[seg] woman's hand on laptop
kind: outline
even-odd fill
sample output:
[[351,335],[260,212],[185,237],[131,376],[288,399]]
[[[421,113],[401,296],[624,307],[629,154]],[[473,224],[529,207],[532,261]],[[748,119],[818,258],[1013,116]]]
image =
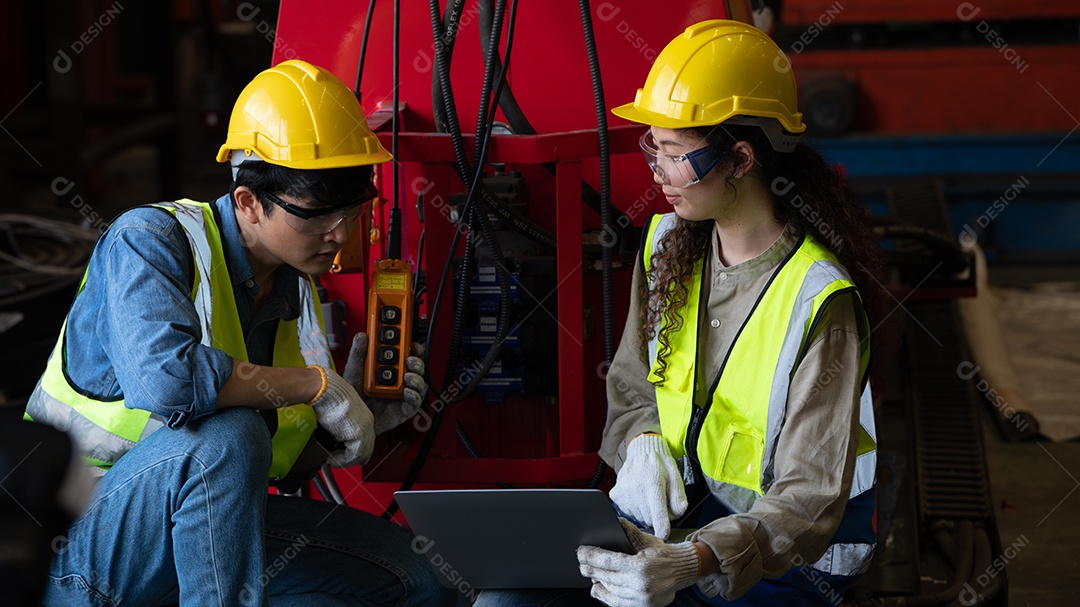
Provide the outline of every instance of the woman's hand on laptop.
[[577,554],[581,574],[592,580],[591,596],[611,607],[657,607],[670,604],[674,600],[676,592],[695,583],[702,573],[702,562],[697,546],[689,541],[673,544],[665,544],[661,539],[643,532],[626,520],[620,519],[629,540],[637,552],[631,555],[591,546],[578,547]]

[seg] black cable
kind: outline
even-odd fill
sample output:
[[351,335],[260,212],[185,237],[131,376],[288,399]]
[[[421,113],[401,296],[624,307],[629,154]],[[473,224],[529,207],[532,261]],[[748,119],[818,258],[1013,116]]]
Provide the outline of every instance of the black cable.
[[364,69],[368,40],[376,2],[373,0],[369,0],[368,8],[365,19],[357,70],[354,93],[359,102],[361,99],[361,88],[362,76]]
[[611,252],[614,241],[609,244],[604,242],[605,234],[614,239],[616,233],[612,224],[612,207],[610,197],[610,153],[608,133],[607,113],[600,66],[593,29],[589,0],[579,0],[579,5],[591,76],[596,111],[599,148],[600,178],[600,200],[603,288],[605,354],[608,365],[612,362],[616,350],[614,322],[612,311],[613,307]]
[[[426,229],[422,229],[419,236],[417,250],[415,260],[418,265],[423,258],[423,255]],[[420,289],[420,283],[421,273],[419,270],[413,274],[413,288],[414,296],[418,297],[417,293]],[[422,202],[422,193],[418,195]]]
[[[448,69],[444,72],[442,66],[450,64],[463,0],[456,0],[448,7],[446,18],[439,17],[438,23],[433,23],[432,30],[436,40],[435,58],[436,68],[433,72],[433,114],[437,132],[457,133],[460,140],[460,129]],[[555,235],[514,210],[482,184],[479,190],[482,202],[487,209],[499,216],[501,222],[538,245],[551,249],[556,247]],[[461,141],[454,139],[455,154],[459,161],[455,166],[462,183],[469,185],[472,180],[472,173]],[[464,167],[461,163],[462,158],[466,158]],[[461,214],[468,221],[468,214]]]
[[316,474],[313,479],[314,485],[324,502],[331,503],[336,503],[330,494],[322,478],[319,474]]
[[[477,370],[462,389],[455,400],[460,400],[469,397],[500,357],[510,326],[510,309],[511,293],[508,273],[501,247],[481,198],[477,198],[478,188],[483,187],[484,173],[482,169],[485,163],[497,106],[489,102],[485,103],[491,90],[491,81],[495,73],[493,69],[486,69],[481,98],[481,110],[486,111],[490,106],[490,116],[478,115],[478,123],[482,124],[481,146],[477,152],[477,170],[474,175],[465,207],[472,208],[470,226],[479,226],[481,235],[492,257],[500,290],[500,301],[496,332],[492,345],[478,366]],[[508,31],[506,54],[508,67],[512,44],[517,5],[516,0],[511,9],[511,22]],[[492,32],[491,51],[486,62],[489,68],[495,64],[492,56],[497,54],[498,40],[501,29],[501,20],[499,20],[499,29]],[[506,66],[500,74],[494,95],[499,95],[506,81]],[[467,298],[459,299],[458,317],[463,318]],[[504,12],[506,0],[497,0],[497,11]],[[455,364],[447,370],[455,369],[458,358],[454,358]],[[479,204],[479,208],[470,206],[473,201]],[[463,164],[467,165],[469,160],[462,158]]]
[[[449,85],[449,71],[448,56],[442,52],[442,41],[436,39],[436,62],[441,75],[440,81],[448,107],[446,113],[457,152],[460,148],[459,167],[470,170],[457,124],[455,107]],[[430,452],[445,409],[445,405],[434,412],[431,423],[415,460],[401,486],[401,490],[409,490],[415,482]],[[500,290],[505,285],[505,295],[500,306],[500,320],[495,342],[484,362],[489,369],[507,333],[510,307],[508,281],[500,283]],[[471,181],[470,191],[463,208],[462,217],[468,217],[475,212],[483,232],[494,234],[485,213],[472,210],[472,204],[477,198],[477,191],[482,183],[483,171],[478,169]],[[451,263],[449,258],[443,269],[429,321],[428,346],[442,292]],[[513,0],[511,7],[511,18],[505,53],[505,65],[509,67],[518,0]],[[437,0],[429,0],[433,32],[438,33],[441,21]],[[490,141],[491,129],[487,128],[480,154],[476,159],[478,168],[483,166]],[[496,274],[505,274],[505,268],[501,268],[501,252],[496,245],[492,252],[497,261]],[[462,231],[459,220],[450,248],[451,252],[455,250]],[[447,365],[447,376],[444,380],[444,385],[449,384],[456,369],[456,363]],[[384,513],[384,518],[391,518],[397,509],[397,503],[392,501]],[[505,67],[501,74],[495,95],[500,94],[506,75]],[[471,390],[463,390],[452,402],[465,398]],[[495,110],[493,106],[490,120],[494,120]],[[470,382],[471,387],[478,382]]]
[[400,43],[400,0],[393,0],[392,68],[392,83],[393,87],[392,100],[393,105],[392,120],[392,127],[391,154],[393,158],[392,174],[393,182],[393,205],[390,211],[390,216],[387,243],[387,259],[401,259],[401,243],[402,239],[401,228],[400,190],[399,136],[399,84],[400,80],[399,71],[400,63],[399,59]]
[[[438,0],[429,0],[429,10],[435,49],[435,72],[432,77],[438,79],[438,86],[442,88],[444,105],[441,109],[445,117],[453,117],[446,123],[457,125],[456,108],[449,85],[449,52],[455,31],[448,30],[446,35],[441,34],[444,28]],[[415,482],[423,465],[427,458],[441,424],[442,417],[446,404],[435,410],[431,416],[431,422],[417,455],[400,487],[402,491],[409,490]],[[456,251],[462,231],[462,222],[460,218],[450,245],[448,259],[444,263],[429,319],[429,328],[425,343],[425,357],[430,355],[430,341],[438,314],[443,292],[452,263],[453,252]],[[392,518],[399,507],[394,499],[387,507],[382,516],[387,519]],[[425,398],[434,389],[440,394],[445,393],[436,386],[429,375],[426,379]],[[456,7],[460,9],[460,2],[456,2],[448,8],[448,13]],[[454,368],[451,364],[447,364],[447,374]],[[437,117],[436,124],[437,129],[441,129],[440,122]],[[449,379],[444,377],[444,385],[449,383]],[[468,217],[463,211],[461,218]],[[470,198],[464,206],[469,207]]]
[[[526,116],[517,101],[508,83],[506,88],[498,98],[498,103],[514,134],[536,135],[536,131]],[[612,227],[617,235],[620,251],[627,253],[632,259],[639,241],[637,230],[628,217],[618,208],[610,207],[610,212],[616,215],[618,220]],[[478,17],[482,52],[486,56],[488,52],[488,37],[484,34],[492,29],[492,0],[478,0]],[[601,214],[601,195],[587,182],[582,179],[582,199],[588,207]],[[550,175],[556,175],[556,164],[551,162],[541,164]]]
[[[503,17],[505,13],[505,0],[497,0],[495,12],[489,31],[484,74],[478,111],[474,145],[474,158],[477,159],[476,171],[482,174],[483,168],[480,159],[480,154],[489,125],[488,120],[488,111],[492,104],[490,96],[495,74],[499,71],[498,67],[500,63],[497,50],[493,53],[491,49],[497,49],[502,27]],[[480,5],[491,0],[477,0]],[[484,38],[483,33],[480,38]]]
[[[612,265],[612,247],[617,245],[616,232],[611,226],[612,217],[610,195],[610,155],[605,101],[600,67],[593,28],[589,0],[579,0],[582,28],[585,40],[596,110],[599,145],[600,177],[601,248],[602,262],[602,298],[604,329],[605,357],[609,368],[615,353],[615,335],[613,305]],[[606,468],[606,464],[602,459],[598,459],[597,467],[589,483],[590,488],[598,488]],[[605,242],[605,236],[610,237],[612,242]]]
[[432,24],[432,30],[435,41],[435,64],[432,73],[432,108],[436,132],[442,133],[449,132],[449,128],[446,116],[447,112],[445,101],[444,92],[441,86],[441,70],[439,66],[439,55],[443,54],[448,66],[452,57],[453,47],[456,40],[457,27],[465,0],[453,0],[447,7],[445,15],[439,19],[439,24]]

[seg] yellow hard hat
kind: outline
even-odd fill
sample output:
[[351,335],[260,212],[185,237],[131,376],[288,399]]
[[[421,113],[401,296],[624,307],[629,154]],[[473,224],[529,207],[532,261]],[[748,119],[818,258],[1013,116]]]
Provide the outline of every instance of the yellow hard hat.
[[230,120],[227,139],[218,152],[217,162],[228,162],[234,150],[248,157],[254,156],[270,163],[296,169],[323,169],[369,165],[388,161],[393,158],[370,130],[361,106],[349,88],[329,71],[300,60],[288,60],[261,72],[242,91],[234,107]]
[[789,62],[775,42],[760,30],[741,22],[726,20],[709,20],[692,25],[666,46],[656,59],[647,77],[644,87],[638,90],[634,102],[614,108],[613,113],[628,120],[657,127],[675,129],[715,125],[738,116],[730,122],[748,123],[743,117],[774,119],[789,134],[785,143],[775,140],[774,135],[781,136],[780,128],[768,128],[772,120],[749,121],[765,128],[775,148],[792,147],[806,127],[797,108],[797,87]]

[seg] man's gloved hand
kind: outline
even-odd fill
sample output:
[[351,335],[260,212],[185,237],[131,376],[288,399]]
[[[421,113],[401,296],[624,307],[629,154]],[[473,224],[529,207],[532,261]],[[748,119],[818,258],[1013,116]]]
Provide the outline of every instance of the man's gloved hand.
[[626,460],[618,474],[615,485],[608,495],[621,511],[638,522],[651,527],[658,538],[666,539],[670,532],[670,520],[685,513],[688,503],[679,470],[662,436],[654,434],[642,434],[631,441],[627,448]]
[[[411,356],[406,358],[406,372],[403,377],[404,389],[402,400],[374,398],[364,393],[364,398],[373,413],[375,420],[375,435],[380,434],[397,426],[411,418],[417,413],[421,405],[421,396],[426,385],[423,376],[425,368],[423,360],[424,349],[421,344],[414,342],[411,347]],[[358,392],[363,393],[366,354],[368,346],[368,336],[362,332],[355,335],[343,376]]]
[[344,449],[329,454],[328,462],[332,467],[342,468],[366,463],[372,454],[375,438],[373,414],[355,389],[337,373],[317,365],[308,367],[318,369],[323,377],[323,386],[310,403],[316,414],[318,424],[330,432],[336,439],[344,444]]
[[628,521],[620,519],[630,541],[636,550],[636,554],[630,555],[591,546],[580,546],[577,550],[580,573],[592,580],[591,596],[611,607],[658,607],[670,604],[675,598],[676,592],[695,583],[700,576],[700,559],[694,545],[689,541],[676,544],[667,544],[658,538],[645,533]]

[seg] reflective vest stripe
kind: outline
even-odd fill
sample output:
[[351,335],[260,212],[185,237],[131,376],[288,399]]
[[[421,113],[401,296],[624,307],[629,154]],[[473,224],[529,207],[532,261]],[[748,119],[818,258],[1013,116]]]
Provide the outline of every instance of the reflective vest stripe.
[[[111,466],[139,440],[164,425],[164,421],[144,410],[126,408],[122,400],[103,401],[82,393],[67,377],[63,348],[66,333],[63,328],[45,373],[28,402],[27,417],[71,431],[89,464],[105,467]],[[202,345],[222,350],[237,360],[246,361],[248,357],[219,232],[209,204],[183,200],[152,205],[172,213],[183,228],[192,250],[194,271],[192,299],[200,324]],[[302,275],[298,281],[301,313],[296,321],[279,321],[274,350],[274,366],[302,367],[312,363],[333,368],[324,332],[319,302],[311,279]],[[269,476],[279,478],[289,472],[313,433],[316,423],[314,412],[306,403],[277,407],[278,424],[272,440],[274,456]]]
[[861,575],[869,568],[875,548],[875,544],[863,543],[838,543],[829,545],[823,556],[811,565],[815,569],[832,575],[843,576]]

